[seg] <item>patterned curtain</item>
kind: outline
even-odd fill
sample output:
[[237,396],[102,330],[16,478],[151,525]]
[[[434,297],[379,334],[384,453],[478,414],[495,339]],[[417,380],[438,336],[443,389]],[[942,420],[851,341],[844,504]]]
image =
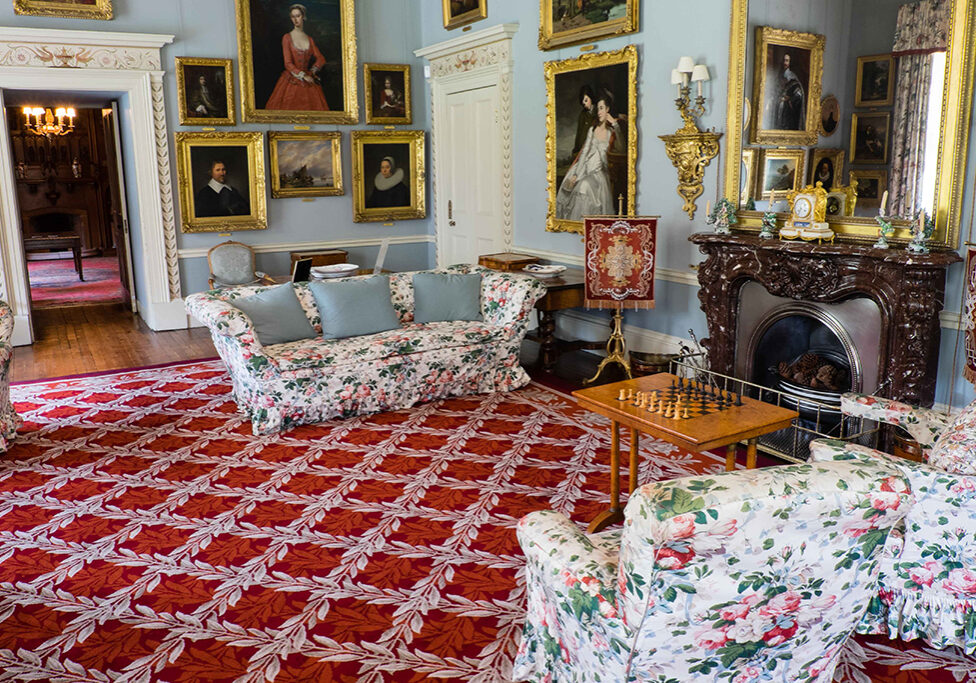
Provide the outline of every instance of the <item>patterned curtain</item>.
[[892,151],[889,189],[890,215],[911,216],[920,205],[922,199],[920,195],[927,128],[928,108],[932,70],[932,53],[946,50],[951,4],[949,0],[921,0],[900,7],[897,20],[893,52],[898,61],[892,133]]

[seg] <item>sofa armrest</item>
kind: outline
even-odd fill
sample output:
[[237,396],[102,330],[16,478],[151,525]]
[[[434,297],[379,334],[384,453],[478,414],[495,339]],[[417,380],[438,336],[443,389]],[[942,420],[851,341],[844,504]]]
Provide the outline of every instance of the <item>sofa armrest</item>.
[[948,417],[931,409],[913,406],[887,398],[855,393],[846,393],[842,395],[841,408],[845,415],[864,418],[902,427],[920,444],[927,449],[931,448],[948,423]]
[[184,301],[187,312],[208,328],[215,339],[222,337],[237,343],[246,357],[265,357],[262,346],[255,335],[252,323],[248,316],[226,301],[210,292],[204,292],[187,296]]
[[538,279],[529,275],[485,269],[479,269],[482,274],[482,306],[485,322],[501,326],[511,326],[516,334],[524,332],[527,328],[531,313],[537,301],[546,295],[547,289]]
[[519,520],[517,527],[518,540],[528,562],[548,578],[558,576],[567,589],[581,584],[581,589],[592,594],[599,593],[605,599],[612,601],[616,580],[617,556],[595,546],[587,536],[563,514],[548,510],[531,513]]
[[[901,553],[897,559],[896,570],[909,588],[920,582],[937,565],[940,575],[933,578],[937,581],[951,579],[951,568],[960,562],[968,565],[968,558],[976,557],[976,482],[976,476],[949,473],[927,464],[907,460],[866,447],[827,439],[820,439],[811,442],[811,458],[818,460],[843,460],[884,461],[899,467],[910,485],[913,501],[904,519],[904,536]],[[916,567],[923,567],[925,571],[917,572]]]

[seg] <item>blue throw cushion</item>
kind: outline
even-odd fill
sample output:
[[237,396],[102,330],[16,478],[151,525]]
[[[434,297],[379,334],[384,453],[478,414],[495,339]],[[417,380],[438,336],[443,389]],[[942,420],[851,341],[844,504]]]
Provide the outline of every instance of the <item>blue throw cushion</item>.
[[305,313],[294,291],[292,284],[289,283],[267,289],[251,296],[233,300],[229,302],[244,313],[251,319],[258,341],[266,346],[316,337],[316,332]]
[[414,320],[419,323],[446,321],[482,321],[481,298],[482,276],[478,274],[417,273],[413,277],[413,283],[415,303]]
[[311,282],[310,287],[319,311],[322,327],[322,337],[326,339],[337,339],[372,334],[400,327],[400,323],[392,304],[389,278],[385,276],[375,276],[363,279],[341,280],[333,282]]

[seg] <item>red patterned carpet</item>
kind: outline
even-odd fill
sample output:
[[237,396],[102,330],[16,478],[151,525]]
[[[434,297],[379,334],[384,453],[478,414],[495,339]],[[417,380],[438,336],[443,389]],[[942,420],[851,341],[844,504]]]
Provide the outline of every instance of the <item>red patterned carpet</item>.
[[124,294],[121,283],[117,256],[83,258],[83,269],[85,281],[79,280],[72,258],[64,259],[29,261],[28,266],[32,303],[35,308],[72,306],[99,303],[112,303],[124,301]]
[[[512,526],[527,511],[554,506],[582,522],[606,505],[608,431],[603,420],[577,409],[565,396],[537,384],[513,393],[434,402],[405,411],[299,428],[277,437],[254,438],[230,401],[228,379],[219,361],[211,361],[101,376],[13,386],[11,395],[26,421],[16,444],[0,462],[0,681],[338,681],[506,681],[522,620],[521,556]],[[923,649],[903,652],[894,642],[861,640],[850,649],[837,681],[976,681],[976,659]],[[719,459],[689,455],[663,443],[646,440],[641,477],[654,479],[722,469]]]

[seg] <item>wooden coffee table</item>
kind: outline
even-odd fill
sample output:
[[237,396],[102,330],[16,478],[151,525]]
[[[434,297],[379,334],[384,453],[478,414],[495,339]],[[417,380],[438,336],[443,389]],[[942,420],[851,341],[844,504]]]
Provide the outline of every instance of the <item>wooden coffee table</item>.
[[672,388],[677,379],[673,374],[662,373],[574,391],[573,395],[581,406],[611,419],[611,461],[610,508],[593,519],[588,527],[591,534],[623,519],[623,510],[620,504],[620,472],[619,432],[621,424],[631,429],[629,488],[631,493],[637,488],[639,433],[643,432],[693,452],[700,452],[727,446],[726,471],[734,470],[736,443],[747,440],[747,469],[756,468],[758,437],[788,427],[798,416],[798,412],[745,397],[740,398],[742,404],[708,410],[702,415],[698,409],[690,408],[688,418],[670,418],[637,406],[631,401],[618,401],[621,390],[636,392],[660,391],[659,397]]

